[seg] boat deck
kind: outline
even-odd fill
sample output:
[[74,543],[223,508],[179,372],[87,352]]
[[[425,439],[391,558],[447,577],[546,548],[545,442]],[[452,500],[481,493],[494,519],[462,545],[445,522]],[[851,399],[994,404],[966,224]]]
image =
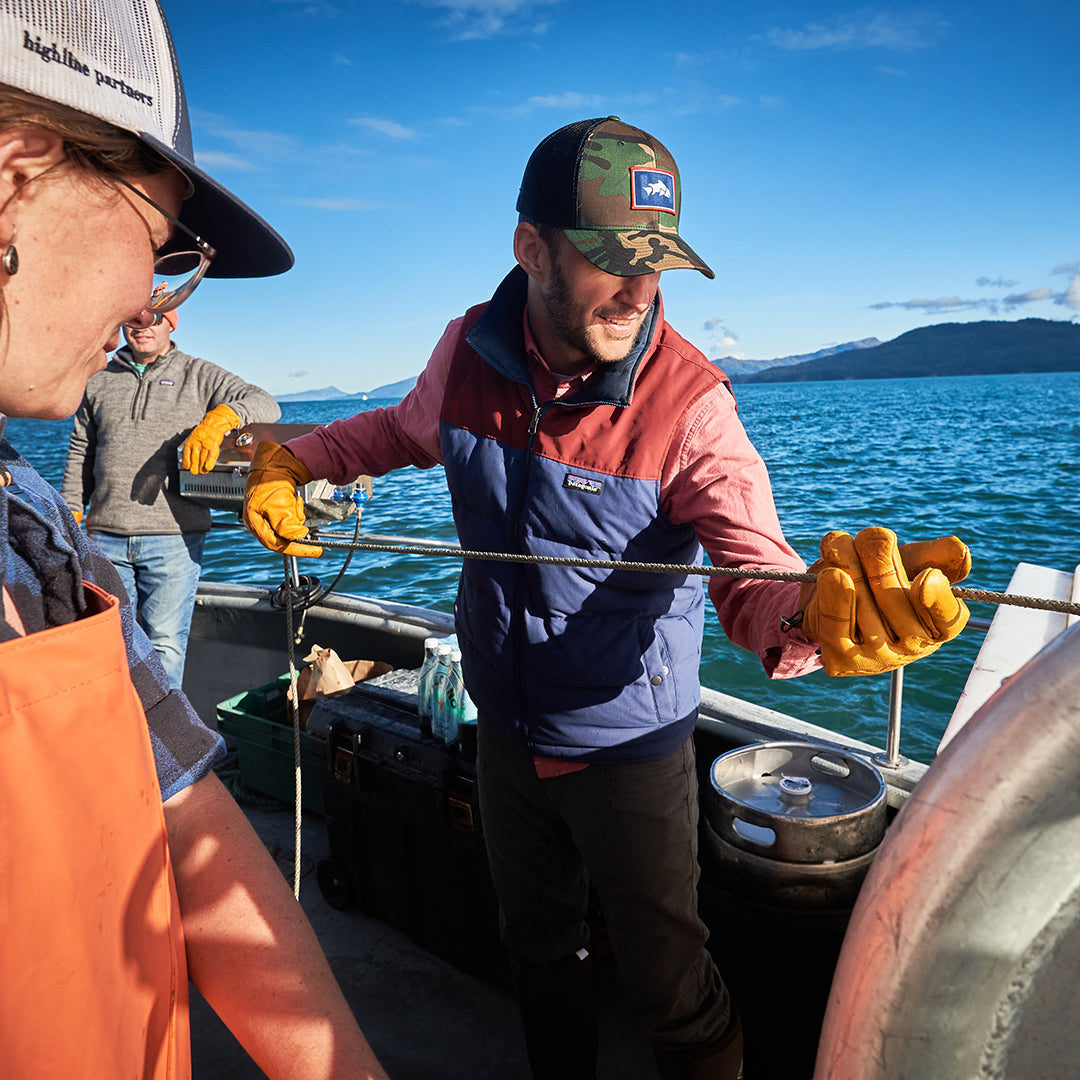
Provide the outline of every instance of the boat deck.
[[[396,927],[355,910],[339,911],[328,905],[316,881],[315,867],[331,853],[325,818],[309,811],[304,819],[301,900],[355,1014],[390,1076],[396,1080],[474,1078],[526,1079],[529,1075],[515,1002],[508,988],[467,974],[422,947]],[[188,672],[195,673],[184,688],[203,718],[214,725],[216,705],[232,695],[278,678],[286,666],[283,642],[284,616],[269,604],[264,590],[203,582],[200,587],[189,647]],[[425,636],[449,634],[453,621],[439,613],[361,598],[336,596],[307,614],[302,658],[313,643],[334,648],[342,658],[383,659],[397,668],[414,669],[419,665]],[[703,772],[719,754],[750,743],[796,739],[870,757],[881,750],[704,687],[696,738],[702,791],[710,783]],[[608,958],[599,965],[601,1021],[599,1080],[657,1080],[648,1039],[636,1027],[615,986],[615,962]],[[262,1075],[203,1001],[192,1006],[195,1075],[202,1080],[257,1078]],[[273,813],[245,807],[248,817],[292,883],[293,817],[291,810]],[[926,770],[915,762],[887,775],[890,812],[896,811]]]
[[[509,990],[462,972],[414,943],[407,935],[384,922],[354,910],[338,911],[328,905],[315,882],[314,866],[329,853],[325,821],[319,814],[306,812],[303,819],[301,901],[351,1007],[388,1074],[395,1080],[527,1080],[529,1073],[514,1000]],[[600,964],[601,1038],[599,1080],[656,1080],[648,1040],[637,1030],[615,987],[613,963]],[[264,1076],[216,1015],[193,989],[191,1007],[193,1075],[197,1080],[257,1080]],[[245,806],[247,816],[292,883],[295,820],[291,811],[270,812]]]
[[[887,1030],[891,1059],[919,1064],[895,1075],[973,1076],[988,1045],[999,1061],[1014,1052],[1019,1076],[1065,1076],[1078,1057],[1077,1029],[1061,1018],[1076,1014],[1077,900],[1080,877],[1075,830],[1077,807],[1077,626],[1065,631],[1018,673],[1027,655],[1008,644],[1017,639],[1034,651],[1040,643],[1026,622],[1018,635],[1011,613],[1000,613],[955,720],[974,707],[971,728],[935,762],[926,786],[927,767],[915,761],[883,772],[893,815],[915,794],[906,830],[892,833],[893,862],[910,868],[908,887],[895,891],[895,866],[882,863],[858,931],[877,949],[866,927],[877,930],[882,957],[905,946],[904,961],[865,964],[876,998],[857,984],[824,1027],[832,1067],[843,1053],[871,1069],[885,1061],[880,1037]],[[390,1076],[397,1079],[527,1078],[529,1074],[514,1003],[508,988],[463,973],[381,920],[329,907],[316,882],[315,868],[331,848],[324,818],[309,812],[304,821],[301,901],[360,1024]],[[283,669],[282,618],[259,589],[203,585],[193,625],[188,671],[199,672],[188,696],[212,724],[216,702],[278,677]],[[805,960],[833,926],[808,910],[806,923],[786,915],[743,939],[750,952],[743,973],[764,976],[741,987],[766,994],[755,1016],[759,1025],[753,1074],[791,1080],[812,1060],[820,1024],[811,1007],[792,1009],[808,998],[805,977],[794,994],[789,978],[774,1013],[772,973],[808,975],[809,967],[789,967],[794,950]],[[334,597],[308,614],[305,641],[337,649],[342,658],[383,658],[397,668],[417,668],[425,635],[451,632],[447,615],[362,598]],[[793,739],[880,760],[880,749],[705,688],[695,739],[704,791],[710,762],[733,747]],[[649,1046],[617,994],[613,961],[602,962],[600,1080],[657,1080]],[[194,1076],[207,1080],[263,1076],[203,1002],[191,1005]],[[292,881],[293,814],[246,808],[256,830]],[[953,904],[925,914],[881,918],[885,905],[922,897],[928,908],[940,894]],[[908,992],[903,1021],[882,988]],[[726,907],[717,906],[706,917],[713,927],[730,925]],[[730,916],[756,925],[758,901]],[[903,926],[937,928],[937,936],[897,931]],[[918,823],[927,821],[937,844],[925,844]],[[848,1037],[851,1017],[861,1017],[864,1033]],[[954,782],[953,768],[974,781],[974,790]],[[1057,955],[1055,964],[1040,963],[1048,941]],[[940,829],[938,799],[954,826]],[[845,952],[857,972],[861,947]],[[959,809],[943,799],[956,786]],[[965,824],[966,850],[957,842],[960,823]],[[714,940],[734,945],[740,939],[729,933]],[[994,1032],[993,1045],[981,1043],[983,1030]],[[995,742],[1002,730],[1010,741],[1000,750]],[[808,1058],[800,1039],[812,1035]],[[916,888],[928,865],[927,888]]]

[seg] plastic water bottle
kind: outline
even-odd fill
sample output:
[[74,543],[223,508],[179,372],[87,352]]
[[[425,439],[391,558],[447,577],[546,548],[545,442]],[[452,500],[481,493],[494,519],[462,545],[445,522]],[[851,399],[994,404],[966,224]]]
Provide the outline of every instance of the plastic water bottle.
[[465,686],[459,651],[452,654],[458,658],[456,665],[458,684],[455,713],[456,740],[459,751],[467,760],[475,761],[476,753],[476,739],[477,709]]
[[424,642],[424,658],[421,666],[418,683],[418,712],[421,722],[421,730],[430,734],[431,726],[431,677],[437,662],[438,639],[434,637],[427,637]]
[[470,723],[475,723],[477,719],[477,710],[465,686],[460,651],[455,650],[451,655],[457,685],[456,716],[459,722]]
[[448,671],[445,680],[445,698],[444,711],[437,736],[446,744],[457,741],[459,727],[465,718],[465,700],[467,696],[463,680],[460,651],[455,649],[450,652]]
[[452,650],[450,645],[443,643],[438,646],[436,665],[431,675],[429,697],[431,712],[431,729],[433,736],[443,741],[447,741],[443,733],[448,722],[447,703],[447,689],[449,681],[450,657]]

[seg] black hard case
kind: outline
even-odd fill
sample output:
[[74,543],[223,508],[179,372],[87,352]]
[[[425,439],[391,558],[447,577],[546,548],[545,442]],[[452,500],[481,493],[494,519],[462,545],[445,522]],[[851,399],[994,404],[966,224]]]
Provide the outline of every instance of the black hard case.
[[[448,746],[420,731],[416,694],[362,682],[342,696],[318,699],[307,722],[309,736],[324,747],[323,789],[330,851],[340,886],[338,907],[356,900],[364,911],[399,927],[422,946],[468,972],[506,983],[509,977],[505,951],[498,935],[498,906],[488,868],[477,796],[474,760],[458,746]],[[322,867],[319,883],[327,894]]]

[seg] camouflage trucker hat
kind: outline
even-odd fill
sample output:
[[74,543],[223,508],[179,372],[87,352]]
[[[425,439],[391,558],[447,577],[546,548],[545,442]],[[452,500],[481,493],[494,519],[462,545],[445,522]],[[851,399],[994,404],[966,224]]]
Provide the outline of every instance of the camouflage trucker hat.
[[714,273],[678,234],[682,187],[675,161],[663,144],[649,134],[612,117],[580,121],[557,130],[542,141],[533,152],[525,169],[516,210],[531,221],[561,228],[569,240],[597,267],[616,276],[637,276],[675,268],[693,268],[713,279]]

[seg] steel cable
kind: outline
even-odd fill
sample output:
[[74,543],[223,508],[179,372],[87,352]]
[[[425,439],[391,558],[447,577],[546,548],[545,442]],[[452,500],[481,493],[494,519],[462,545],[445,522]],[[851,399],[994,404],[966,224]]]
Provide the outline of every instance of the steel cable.
[[[348,540],[313,536],[304,542],[316,543],[328,550],[374,552],[545,565],[664,574],[674,574],[812,583],[817,579],[813,574],[755,568],[740,568],[611,560],[594,560],[470,550],[451,545],[414,545],[376,542],[358,539]],[[959,587],[954,585],[951,590],[957,598],[977,602],[1045,610],[1080,618],[1080,603],[994,591]]]

